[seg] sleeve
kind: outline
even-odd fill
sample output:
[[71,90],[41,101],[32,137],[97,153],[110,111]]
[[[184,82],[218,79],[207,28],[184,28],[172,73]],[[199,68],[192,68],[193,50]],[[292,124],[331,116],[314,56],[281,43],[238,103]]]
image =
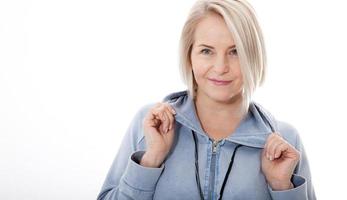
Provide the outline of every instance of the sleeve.
[[296,149],[300,152],[301,156],[292,176],[291,181],[295,187],[289,190],[277,191],[273,191],[269,184],[268,186],[271,196],[273,200],[294,200],[292,199],[301,200],[316,200],[316,197],[313,185],[311,179],[311,174],[308,159],[302,142],[300,136],[295,128],[291,127],[294,132],[296,136],[296,140],[295,145]]
[[138,149],[138,141],[143,140],[142,123],[144,116],[150,106],[147,105],[138,112],[130,124],[122,140],[121,145],[113,162],[109,170],[100,192],[97,197],[97,200],[126,200],[130,199],[143,200],[148,200],[153,199],[153,195],[155,191],[156,184],[164,168],[164,163],[158,168],[152,168],[141,166],[139,163],[145,151]]

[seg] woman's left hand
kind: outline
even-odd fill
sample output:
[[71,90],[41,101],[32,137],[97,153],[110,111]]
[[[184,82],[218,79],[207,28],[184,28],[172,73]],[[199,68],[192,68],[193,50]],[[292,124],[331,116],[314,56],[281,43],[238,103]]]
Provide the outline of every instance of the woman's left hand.
[[291,182],[291,178],[295,168],[297,164],[300,159],[300,152],[297,150],[290,144],[286,141],[277,133],[272,133],[267,139],[267,140],[262,153],[262,170],[265,176],[268,183],[273,190],[285,190],[293,188],[293,184]]

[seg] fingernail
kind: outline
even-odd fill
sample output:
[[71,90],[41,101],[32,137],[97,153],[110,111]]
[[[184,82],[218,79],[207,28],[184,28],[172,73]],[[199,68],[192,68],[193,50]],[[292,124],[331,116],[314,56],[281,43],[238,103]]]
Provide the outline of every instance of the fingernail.
[[176,114],[176,112],[173,108],[172,110],[173,114]]
[[270,156],[269,159],[271,162],[273,160],[272,156]]

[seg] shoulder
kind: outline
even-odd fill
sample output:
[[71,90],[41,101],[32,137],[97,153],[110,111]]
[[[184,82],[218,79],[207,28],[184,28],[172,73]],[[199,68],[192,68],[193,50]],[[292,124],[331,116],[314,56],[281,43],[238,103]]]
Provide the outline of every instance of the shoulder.
[[278,120],[276,120],[279,133],[280,133],[285,140],[295,147],[298,148],[298,143],[299,137],[300,139],[299,133],[296,127],[290,123],[284,121]]
[[155,106],[156,103],[154,102],[150,102],[152,103],[148,103],[141,106],[138,110],[135,115],[135,118],[139,119],[143,119],[150,109]]
[[[290,123],[288,122],[277,119],[271,112],[260,104],[256,102],[252,101],[252,105],[258,109],[259,113],[262,113],[263,115],[272,126],[275,127],[275,131],[279,133],[285,140],[298,149],[298,148],[300,144],[300,138],[299,133],[296,127]],[[255,109],[252,106],[251,109]]]
[[138,109],[133,118],[130,127],[131,136],[134,142],[135,140],[136,142],[136,146],[142,150],[145,146],[144,134],[143,127],[143,121],[145,117],[151,108],[153,108],[157,103],[161,102],[162,103],[167,102],[171,104],[173,104],[173,102],[175,102],[180,98],[187,95],[187,91],[185,90],[183,91],[179,91],[170,93],[164,96],[164,98],[160,101],[160,100],[156,102],[150,102],[146,104],[144,104]]
[[131,139],[135,149],[137,149],[142,148],[144,141],[143,121],[146,115],[153,106],[155,106],[156,103],[153,102],[142,105],[137,111],[136,111],[131,121],[127,131],[129,133],[127,134]]

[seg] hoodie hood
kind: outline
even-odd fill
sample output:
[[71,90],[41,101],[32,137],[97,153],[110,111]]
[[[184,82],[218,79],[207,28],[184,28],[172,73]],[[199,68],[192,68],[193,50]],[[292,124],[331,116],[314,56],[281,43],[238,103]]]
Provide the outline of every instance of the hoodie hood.
[[[251,100],[248,112],[244,118],[237,127],[232,134],[224,140],[240,144],[251,147],[259,148],[263,148],[266,142],[268,136],[273,132],[277,132],[277,125],[276,121],[273,116],[260,105]],[[201,124],[197,116],[194,102],[190,95],[188,95],[188,90],[172,93],[166,96],[163,101],[168,103],[175,109],[176,113],[175,117],[176,121],[192,130],[197,134],[203,135],[206,140],[210,139],[209,138],[202,128]]]

